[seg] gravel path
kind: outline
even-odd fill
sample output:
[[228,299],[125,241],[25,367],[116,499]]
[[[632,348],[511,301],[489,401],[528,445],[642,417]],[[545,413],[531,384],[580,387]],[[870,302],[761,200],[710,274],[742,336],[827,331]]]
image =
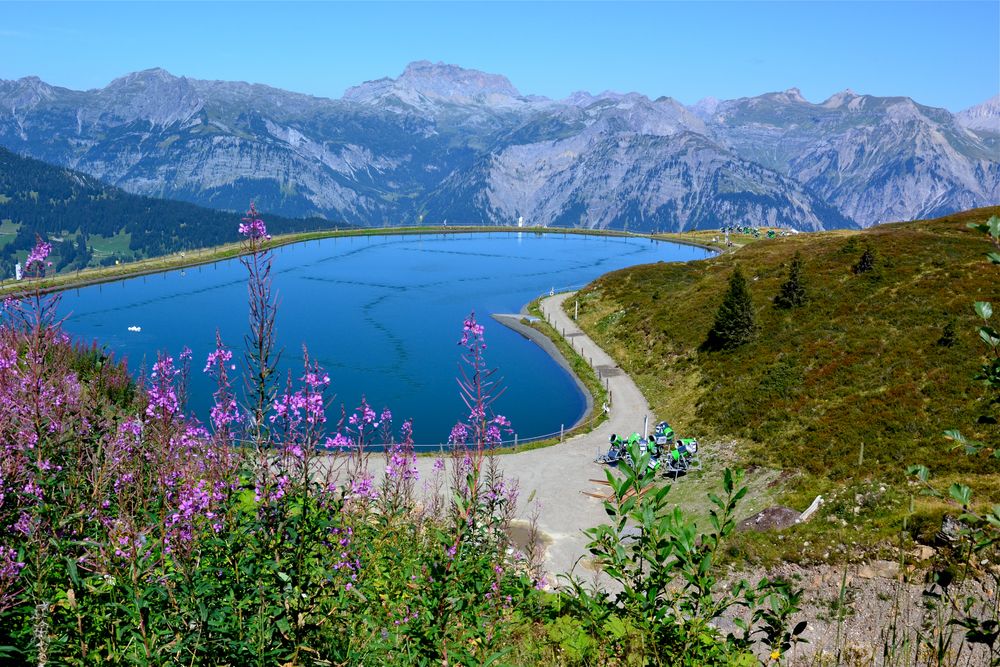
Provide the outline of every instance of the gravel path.
[[[558,331],[562,332],[578,353],[590,360],[606,379],[613,400],[609,420],[593,431],[570,438],[558,445],[499,456],[499,462],[505,476],[519,480],[521,506],[518,518],[529,519],[530,508],[525,506],[528,498],[533,494],[540,507],[538,526],[551,540],[545,555],[545,565],[551,582],[555,582],[555,575],[569,572],[581,557],[585,556],[587,540],[581,530],[592,527],[607,520],[601,501],[584,493],[606,493],[608,488],[589,480],[604,479],[603,467],[593,462],[598,450],[606,452],[611,432],[623,435],[642,430],[645,416],[651,429],[655,420],[647,402],[631,378],[618,368],[614,360],[585,335],[561,306],[576,293],[570,292],[548,297],[541,301],[541,309],[547,321]],[[422,456],[419,464],[422,478],[427,479],[431,472],[432,459]],[[587,573],[577,566],[576,573],[581,576]]]

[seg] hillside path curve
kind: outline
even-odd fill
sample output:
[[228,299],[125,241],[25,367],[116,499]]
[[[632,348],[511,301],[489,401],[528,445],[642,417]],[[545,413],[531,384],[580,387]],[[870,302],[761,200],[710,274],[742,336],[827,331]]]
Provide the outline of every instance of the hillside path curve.
[[[568,292],[544,298],[539,304],[545,318],[579,354],[601,372],[611,395],[609,419],[591,432],[579,434],[553,446],[498,456],[499,465],[507,478],[517,478],[520,488],[518,518],[528,519],[532,508],[526,503],[532,493],[540,506],[537,527],[551,539],[545,554],[545,566],[550,582],[555,583],[555,575],[567,573],[576,566],[575,574],[584,576],[589,573],[576,563],[586,555],[587,539],[582,531],[606,521],[607,517],[601,500],[585,493],[609,493],[609,488],[590,480],[605,478],[604,467],[594,462],[597,452],[606,452],[612,432],[624,436],[636,431],[642,432],[645,417],[651,430],[654,424],[654,416],[645,398],[632,380],[605,351],[584,334],[573,319],[565,313],[562,305],[576,293]],[[433,460],[422,456],[419,465],[422,477],[430,473]]]

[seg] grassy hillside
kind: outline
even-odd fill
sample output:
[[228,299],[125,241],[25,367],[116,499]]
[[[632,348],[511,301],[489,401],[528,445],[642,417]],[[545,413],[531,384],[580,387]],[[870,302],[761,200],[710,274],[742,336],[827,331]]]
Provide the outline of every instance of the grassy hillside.
[[[962,479],[982,497],[1000,498],[1000,463],[952,453],[941,432],[954,427],[988,442],[1000,441],[998,426],[976,422],[986,409],[984,389],[972,380],[983,356],[972,301],[1000,301],[1000,275],[985,259],[989,241],[966,226],[1000,212],[998,206],[927,221],[885,225],[862,232],[830,232],[761,241],[705,261],[635,267],[606,275],[580,293],[580,317],[583,327],[634,376],[660,417],[704,438],[737,439],[744,463],[787,470],[784,501],[800,505],[814,494],[873,480],[899,482],[908,463],[924,463],[944,479]],[[705,351],[702,346],[737,264],[749,281],[759,332],[754,342],[732,351]],[[809,301],[804,307],[780,311],[770,303],[787,274],[794,253],[801,252]],[[875,271],[857,275],[851,269],[868,246],[876,252]],[[953,321],[954,342],[946,346],[942,338]]]

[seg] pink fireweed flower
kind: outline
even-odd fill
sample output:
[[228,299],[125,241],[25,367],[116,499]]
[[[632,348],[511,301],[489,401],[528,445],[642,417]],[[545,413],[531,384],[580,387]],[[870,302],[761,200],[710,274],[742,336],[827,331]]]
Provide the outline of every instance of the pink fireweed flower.
[[494,447],[502,443],[504,431],[512,433],[509,420],[501,415],[493,415],[491,405],[503,393],[502,380],[493,378],[496,369],[488,370],[483,354],[485,348],[484,327],[476,322],[475,316],[472,312],[464,322],[462,335],[459,344],[465,347],[458,382],[462,398],[469,410],[469,414],[464,423],[460,422],[453,427],[448,441],[452,444],[474,445],[477,450]]
[[5,583],[16,578],[26,563],[17,561],[17,551],[11,548],[0,545],[0,581]]
[[25,262],[25,269],[26,273],[40,277],[44,277],[46,267],[51,266],[51,262],[45,262],[52,249],[52,245],[43,241],[38,237],[35,247],[29,252]]
[[377,416],[374,410],[368,405],[363,397],[361,406],[359,406],[360,413],[356,412],[352,414],[348,421],[350,425],[354,426],[365,425],[373,425],[377,426]]
[[390,480],[400,480],[405,482],[419,479],[419,473],[416,457],[412,449],[412,445],[393,443],[387,450],[387,461],[385,471],[386,478]]
[[271,423],[281,422],[289,434],[296,431],[303,420],[310,426],[316,427],[326,423],[324,392],[330,383],[330,377],[317,364],[308,367],[300,380],[304,384],[304,388],[291,393],[287,392],[283,394],[274,401],[272,406],[274,413],[270,418]]
[[181,372],[173,367],[173,358],[169,356],[162,356],[154,365],[150,376],[154,381],[147,391],[147,397],[149,401],[146,411],[147,417],[169,417],[175,414],[179,409],[179,401],[173,383],[174,377]]
[[18,552],[12,548],[0,544],[0,612],[11,607],[16,599],[18,578],[26,563],[18,560]]
[[329,436],[324,443],[325,449],[333,449],[346,450],[351,448],[353,444],[350,438],[339,432],[331,438]]
[[209,353],[207,357],[206,364],[203,370],[204,373],[210,373],[217,364],[226,365],[232,358],[232,353],[230,350],[223,348],[218,349]]
[[[482,325],[478,324],[475,319],[473,312],[468,319],[464,322],[462,338],[460,339],[459,344],[464,346],[468,344],[470,338],[481,339],[484,333],[485,329]],[[485,345],[480,341],[476,341],[482,343],[482,349],[485,349]]]
[[233,357],[232,352],[224,346],[220,335],[217,331],[216,336],[216,349],[208,354],[203,372],[211,375],[216,379],[217,389],[213,394],[214,404],[210,410],[210,418],[213,426],[217,432],[227,433],[229,426],[241,422],[241,417],[235,397],[232,392],[229,379],[227,366]]
[[256,209],[254,203],[251,202],[250,209],[247,213],[247,217],[242,218],[242,222],[239,226],[239,233],[246,238],[255,240],[266,239],[270,239],[264,221],[258,217],[259,214]]
[[236,400],[231,397],[226,404],[214,404],[210,410],[210,418],[213,426],[218,432],[229,426],[241,422],[241,417]]
[[374,480],[371,476],[365,475],[351,481],[351,487],[348,495],[353,498],[364,500],[368,499],[373,500],[378,498],[378,492],[374,484]]
[[452,428],[448,440],[448,444],[463,444],[467,441],[468,431],[466,424],[459,422]]

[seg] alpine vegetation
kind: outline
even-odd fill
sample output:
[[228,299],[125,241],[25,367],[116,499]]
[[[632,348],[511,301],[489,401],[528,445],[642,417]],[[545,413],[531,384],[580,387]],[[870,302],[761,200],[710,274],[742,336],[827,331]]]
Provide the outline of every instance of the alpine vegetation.
[[[303,351],[302,370],[277,378],[274,328],[277,306],[265,225],[252,206],[240,229],[247,273],[249,326],[242,355],[227,344],[227,332],[217,332],[215,349],[201,363],[186,349],[174,356],[163,352],[140,382],[101,350],[72,344],[55,315],[58,296],[36,291],[5,302],[0,329],[0,658],[22,664],[267,665],[384,664],[388,665],[563,664],[570,661],[616,664],[750,664],[758,654],[778,661],[805,626],[788,629],[800,595],[786,584],[767,580],[725,589],[716,582],[717,551],[733,527],[733,510],[743,494],[739,473],[726,472],[721,499],[704,534],[678,511],[664,513],[665,490],[654,488],[638,449],[606,506],[612,524],[592,529],[590,552],[612,581],[616,594],[572,580],[561,590],[544,574],[535,541],[518,545],[511,537],[511,522],[521,502],[517,480],[506,479],[494,451],[510,422],[491,408],[502,387],[485,360],[485,329],[471,313],[462,325],[460,390],[469,413],[453,428],[450,450],[421,470],[413,448],[414,422],[361,402],[329,418],[331,376]],[[203,422],[186,405],[187,378],[199,370],[215,380],[214,404]],[[39,241],[28,259],[29,285],[49,271],[49,245]],[[627,522],[639,522],[643,532],[630,546],[612,544]],[[737,618],[737,629],[726,635],[715,621],[725,612]]]

